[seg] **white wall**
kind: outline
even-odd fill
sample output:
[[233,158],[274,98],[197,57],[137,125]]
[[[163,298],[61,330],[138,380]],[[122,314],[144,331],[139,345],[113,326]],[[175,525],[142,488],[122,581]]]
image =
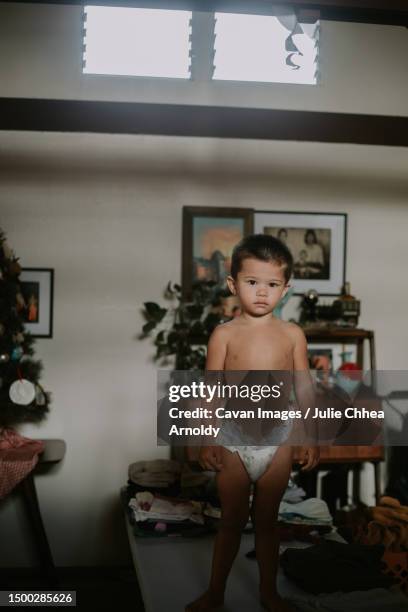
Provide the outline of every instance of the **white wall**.
[[[168,455],[166,449],[155,447],[155,370],[152,344],[136,340],[142,324],[140,309],[144,300],[159,300],[167,281],[181,279],[181,212],[183,205],[212,206],[247,206],[267,210],[299,210],[345,212],[349,214],[347,277],[362,303],[361,325],[376,330],[379,368],[400,369],[408,368],[406,314],[408,299],[405,266],[407,255],[407,151],[396,148],[205,139],[1,132],[0,137],[0,226],[8,232],[9,242],[25,267],[51,267],[55,269],[54,338],[37,340],[37,354],[44,364],[43,384],[54,394],[51,412],[44,424],[21,428],[23,435],[62,438],[68,443],[65,461],[37,479],[40,505],[57,565],[90,565],[123,563],[129,560],[124,525],[118,502],[119,487],[127,482],[127,466],[132,461]],[[328,24],[322,38],[328,66],[324,83],[317,88],[277,86],[244,92],[242,88],[209,90],[199,84],[176,91],[170,83],[165,90],[130,80],[98,79],[80,76],[78,54],[81,17],[78,7],[18,5],[0,5],[0,96],[135,100],[190,102],[398,114],[406,112],[407,87],[405,79],[406,30],[359,25]],[[0,505],[1,566],[29,565],[35,562],[20,501],[12,495]],[[373,502],[371,488],[367,488],[367,501]]]
[[[181,268],[181,210],[183,205],[222,206],[252,206],[258,209],[343,211],[350,215],[347,276],[362,302],[361,326],[376,330],[379,368],[408,369],[406,312],[408,301],[405,267],[408,251],[406,240],[408,210],[406,206],[407,180],[402,174],[408,158],[405,150],[341,145],[225,141],[175,138],[2,133],[0,156],[0,225],[8,232],[9,240],[25,267],[53,267],[55,271],[54,338],[37,340],[37,355],[44,361],[44,385],[54,394],[50,416],[41,426],[26,426],[20,430],[30,436],[61,437],[67,441],[67,454],[63,464],[37,479],[39,497],[52,548],[58,565],[125,563],[128,554],[118,502],[119,487],[126,482],[129,462],[166,455],[166,450],[155,446],[155,367],[151,360],[153,345],[135,339],[142,325],[140,308],[144,300],[159,300],[168,280],[179,281]],[[25,524],[21,509],[12,497],[0,507],[3,565],[31,563],[33,558],[22,531]],[[372,491],[368,486],[368,501],[372,503]]]
[[200,81],[175,83],[171,80],[155,80],[82,74],[82,7],[68,6],[0,3],[0,96],[73,99],[205,104],[326,111],[402,115],[407,114],[408,82],[406,76],[406,58],[408,54],[408,37],[406,28],[390,26],[333,22],[322,22],[321,49],[322,82],[319,86],[274,84],[210,83]]

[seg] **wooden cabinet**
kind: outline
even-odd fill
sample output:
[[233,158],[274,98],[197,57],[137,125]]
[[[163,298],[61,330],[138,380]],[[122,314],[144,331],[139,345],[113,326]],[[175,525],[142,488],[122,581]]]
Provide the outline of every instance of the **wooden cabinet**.
[[[322,446],[321,451],[321,459],[318,470],[330,469],[330,465],[337,464],[350,464],[350,469],[353,469],[353,495],[354,501],[358,501],[359,495],[359,471],[363,462],[372,462],[374,466],[375,492],[377,502],[380,495],[379,463],[384,460],[384,446]],[[303,328],[309,345],[313,347],[313,343],[337,343],[346,345],[355,344],[357,349],[357,363],[362,370],[369,369],[375,372],[376,362],[374,332],[370,330],[332,327],[323,328]],[[369,353],[369,364],[364,365],[364,351],[365,343],[368,343]],[[295,452],[295,463],[299,458],[299,454]]]

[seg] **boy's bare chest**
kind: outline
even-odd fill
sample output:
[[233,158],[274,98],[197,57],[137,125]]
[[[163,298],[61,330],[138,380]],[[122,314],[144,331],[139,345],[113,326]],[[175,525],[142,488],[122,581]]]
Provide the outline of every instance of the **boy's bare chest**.
[[293,370],[293,345],[289,336],[285,333],[279,330],[261,330],[250,330],[236,334],[232,334],[228,342],[225,364],[225,369],[238,370],[261,370],[265,369],[278,370]]

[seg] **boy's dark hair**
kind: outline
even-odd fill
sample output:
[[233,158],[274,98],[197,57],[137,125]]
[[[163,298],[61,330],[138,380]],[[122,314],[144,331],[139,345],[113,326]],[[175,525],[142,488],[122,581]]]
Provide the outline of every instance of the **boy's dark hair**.
[[293,258],[291,252],[285,244],[277,238],[270,235],[260,234],[254,234],[243,238],[234,248],[231,261],[231,276],[236,280],[239,271],[243,260],[249,258],[253,258],[265,261],[275,262],[284,267],[284,276],[287,283],[291,276],[293,268]]

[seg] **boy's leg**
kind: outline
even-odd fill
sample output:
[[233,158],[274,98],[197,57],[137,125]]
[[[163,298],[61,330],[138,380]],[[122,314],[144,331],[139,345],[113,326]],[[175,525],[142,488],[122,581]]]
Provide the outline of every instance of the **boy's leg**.
[[256,482],[253,504],[251,513],[255,529],[255,547],[260,575],[260,594],[262,603],[266,609],[277,612],[292,610],[279,596],[277,592],[276,580],[279,560],[279,536],[277,526],[277,520],[280,501],[286,489],[292,466],[293,450],[291,446],[281,446],[276,452],[267,470]]
[[223,468],[217,473],[216,479],[218,492],[221,503],[221,518],[214,545],[210,583],[207,591],[198,599],[187,606],[185,611],[196,612],[208,610],[214,610],[223,605],[226,583],[231,567],[239,548],[242,530],[248,522],[249,511],[250,478],[238,454],[223,448],[222,459]]

